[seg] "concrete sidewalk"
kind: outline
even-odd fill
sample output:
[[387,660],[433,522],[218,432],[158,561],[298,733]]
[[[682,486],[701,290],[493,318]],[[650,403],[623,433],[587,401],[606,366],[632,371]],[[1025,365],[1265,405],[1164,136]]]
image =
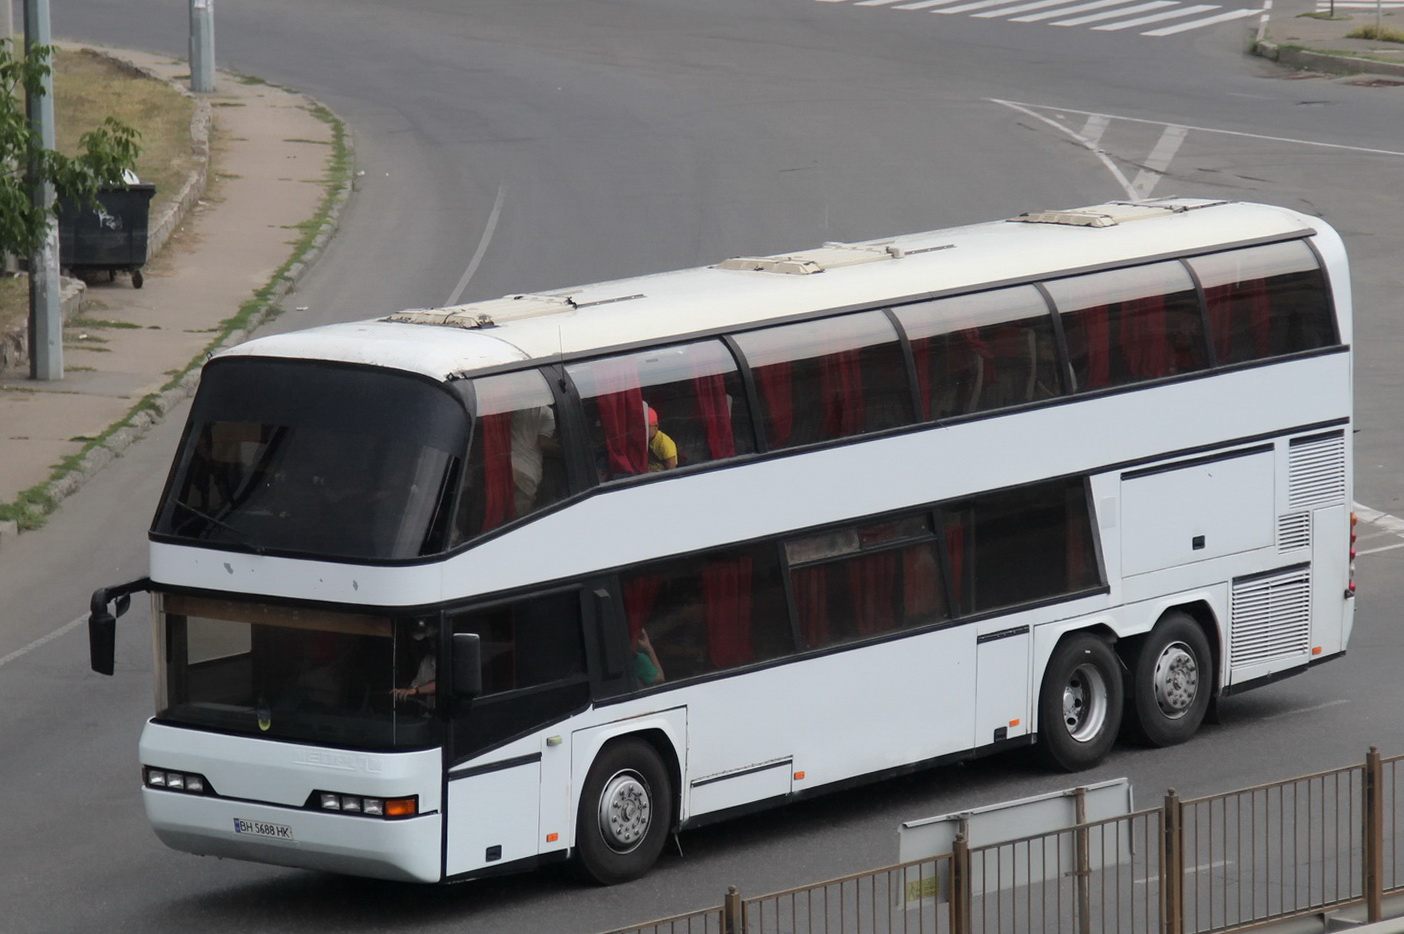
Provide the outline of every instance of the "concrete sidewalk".
[[[64,334],[64,380],[41,382],[28,379],[27,366],[0,373],[0,504],[37,500],[32,512],[42,515],[136,439],[194,387],[197,367],[214,343],[235,344],[290,287],[308,258],[329,236],[350,181],[333,177],[339,134],[335,119],[302,95],[221,72],[215,93],[199,95],[208,121],[194,120],[191,141],[199,151],[203,126],[209,126],[208,186],[201,198],[203,165],[190,181],[189,204],[174,211],[171,236],[146,264],[144,288],[136,290],[125,275],[110,283],[103,276],[90,282]],[[106,53],[170,82],[188,74],[187,64],[164,57],[110,49]],[[24,520],[0,520],[0,544],[19,532]],[[306,224],[321,222],[308,243]]]
[[[1371,27],[1377,22],[1376,6],[1368,0],[1335,0],[1333,14],[1331,0],[1277,0],[1270,12],[1260,37],[1253,47],[1254,54],[1303,70],[1335,75],[1371,75],[1381,84],[1404,83],[1404,43],[1348,38],[1348,34],[1362,27]],[[1379,9],[1379,22],[1384,27],[1404,32],[1404,0],[1384,0]]]

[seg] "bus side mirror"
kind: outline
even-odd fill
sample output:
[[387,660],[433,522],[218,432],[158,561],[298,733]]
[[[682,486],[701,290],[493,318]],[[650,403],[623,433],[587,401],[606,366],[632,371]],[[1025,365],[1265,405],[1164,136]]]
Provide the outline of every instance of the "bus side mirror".
[[[117,620],[132,604],[131,584],[122,584],[122,587],[98,587],[88,604],[88,666],[99,674],[111,674],[117,660]],[[108,593],[113,590],[118,591],[117,598],[111,612],[107,609]]]
[[467,699],[479,696],[482,692],[482,661],[480,636],[476,633],[452,633],[452,670],[455,695]]

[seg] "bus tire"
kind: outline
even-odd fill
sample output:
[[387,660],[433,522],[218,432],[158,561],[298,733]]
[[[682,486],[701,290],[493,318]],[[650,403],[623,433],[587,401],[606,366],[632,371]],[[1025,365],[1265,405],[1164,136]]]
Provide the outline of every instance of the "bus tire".
[[672,823],[673,797],[667,769],[656,749],[644,740],[627,738],[608,744],[592,764],[581,792],[577,822],[577,866],[582,877],[601,885],[613,885],[641,877],[654,865],[666,841]]
[[1209,644],[1202,628],[1186,613],[1175,611],[1165,615],[1139,645],[1129,667],[1133,678],[1129,697],[1132,708],[1129,725],[1136,738],[1149,745],[1163,747],[1185,742],[1196,733],[1206,714],[1212,694],[1212,660]]
[[1042,758],[1052,768],[1072,772],[1094,767],[1108,754],[1119,732],[1124,700],[1121,667],[1115,652],[1106,640],[1087,632],[1070,634],[1060,641],[1049,658],[1039,696],[1039,750]]

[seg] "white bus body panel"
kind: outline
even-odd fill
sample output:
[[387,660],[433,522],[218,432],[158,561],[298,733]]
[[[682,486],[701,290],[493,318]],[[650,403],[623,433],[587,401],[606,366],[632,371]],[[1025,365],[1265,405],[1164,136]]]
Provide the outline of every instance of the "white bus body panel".
[[[371,753],[331,749],[259,738],[224,735],[148,722],[140,738],[140,762],[150,767],[199,773],[219,797],[144,788],[143,797],[149,819],[158,837],[170,847],[187,852],[390,879],[431,882],[441,879],[441,752]],[[303,807],[314,790],[383,798],[419,795],[419,817],[393,820],[309,810]],[[290,827],[291,841],[234,832],[235,818]]]

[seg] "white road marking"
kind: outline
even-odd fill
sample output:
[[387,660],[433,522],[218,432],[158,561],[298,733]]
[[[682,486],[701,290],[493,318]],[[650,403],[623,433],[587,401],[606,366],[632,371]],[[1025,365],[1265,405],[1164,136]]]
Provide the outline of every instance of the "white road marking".
[[1092,2],[1083,3],[1070,7],[1016,18],[1010,21],[1017,22],[1036,22],[1093,9],[1103,8],[1124,2],[1124,0],[1092,0]]
[[[1365,153],[1404,157],[1404,151],[1399,151],[1355,146],[1347,144],[1278,137],[1193,125],[1182,125],[1186,130],[1212,133],[1279,143],[1284,143]],[[990,98],[990,101],[1035,115],[1028,108],[1035,108],[1091,118],[1095,116],[1108,119],[1153,126],[1167,126],[1165,122],[1142,118],[1128,117],[1073,109]],[[1050,120],[1051,125],[1062,127]]]
[[495,202],[490,214],[476,251],[469,264],[445,305],[450,306],[456,304],[477,270],[490,243],[500,216],[505,194],[504,188],[500,185]]
[[1246,9],[1239,9],[1185,23],[1146,32],[1142,35],[1157,37],[1168,36],[1192,29],[1216,24],[1259,14],[1260,10]]
[[1088,118],[1081,132],[1082,137],[1093,145],[1097,145],[1110,122],[1108,118],[1103,115],[1093,115]]
[[22,657],[74,629],[87,621],[87,616],[82,616],[68,623],[56,630],[34,641],[27,645],[0,658],[0,668]]
[[1175,5],[1174,0],[1152,0],[1152,2],[1144,3],[1130,7],[1077,17],[1072,19],[1055,22],[1051,25],[1063,27],[1083,25],[1128,14],[1136,13]]
[[[1148,197],[1157,184],[1163,177],[1169,165],[1188,132],[1182,125],[1167,125],[1156,145],[1144,162],[1144,167],[1132,182],[1133,188],[1138,192],[1140,197]],[[1172,11],[1160,16],[1173,15],[1178,11]],[[1101,29],[1112,28],[1115,24],[1111,26],[1095,27]],[[1151,17],[1145,17],[1140,21],[1147,21]]]
[[1009,0],[976,0],[976,2],[965,3],[958,6],[945,9],[932,10],[932,12],[943,14],[956,14],[1008,4]]
[[1203,12],[1220,9],[1219,5],[1197,5],[1174,9],[1128,20],[1094,27],[1094,31],[1116,31],[1160,21],[1194,15]]

